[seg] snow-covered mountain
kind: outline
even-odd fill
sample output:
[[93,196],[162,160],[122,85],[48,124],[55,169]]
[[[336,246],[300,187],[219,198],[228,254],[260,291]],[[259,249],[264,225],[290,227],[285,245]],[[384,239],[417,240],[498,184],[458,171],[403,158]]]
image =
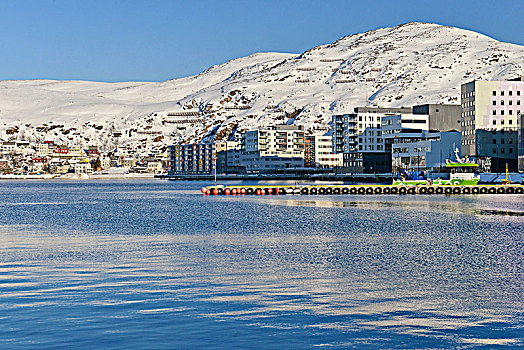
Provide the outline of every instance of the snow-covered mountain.
[[108,150],[118,144],[132,145],[146,152],[153,146],[161,146],[177,141],[185,142],[213,138],[217,139],[237,137],[241,131],[262,125],[281,124],[303,124],[309,131],[326,129],[333,113],[350,112],[356,106],[398,107],[426,103],[459,103],[460,84],[474,79],[501,80],[524,75],[524,46],[500,42],[475,32],[436,24],[412,22],[391,28],[384,28],[344,37],[330,44],[315,47],[301,54],[258,53],[214,66],[195,76],[158,83],[107,83],[76,81],[53,81],[45,80],[0,82],[0,139],[51,140],[58,142],[82,145],[98,145]]

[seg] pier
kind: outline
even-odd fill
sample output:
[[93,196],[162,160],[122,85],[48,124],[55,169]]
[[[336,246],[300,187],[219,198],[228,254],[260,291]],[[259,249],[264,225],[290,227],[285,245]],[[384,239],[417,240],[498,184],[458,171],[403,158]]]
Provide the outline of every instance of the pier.
[[511,184],[513,185],[486,185],[464,186],[404,186],[382,185],[277,185],[253,185],[245,186],[241,185],[227,186],[220,185],[203,187],[200,192],[204,195],[442,195],[479,195],[488,194],[492,195],[497,194],[524,194],[524,185]]

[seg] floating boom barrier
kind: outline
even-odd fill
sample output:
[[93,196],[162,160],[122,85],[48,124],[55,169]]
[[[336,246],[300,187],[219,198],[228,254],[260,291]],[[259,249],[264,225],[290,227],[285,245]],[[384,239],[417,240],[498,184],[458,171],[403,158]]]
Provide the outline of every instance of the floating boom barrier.
[[287,185],[275,185],[267,186],[259,185],[243,186],[239,185],[231,186],[225,186],[220,185],[204,187],[200,190],[203,195],[312,195],[413,195],[417,194],[422,195],[432,195],[436,194],[453,195],[464,195],[469,194],[473,195],[488,194],[524,194],[524,185],[486,185],[464,186],[443,185],[437,186],[404,186],[382,185],[297,185],[293,186]]

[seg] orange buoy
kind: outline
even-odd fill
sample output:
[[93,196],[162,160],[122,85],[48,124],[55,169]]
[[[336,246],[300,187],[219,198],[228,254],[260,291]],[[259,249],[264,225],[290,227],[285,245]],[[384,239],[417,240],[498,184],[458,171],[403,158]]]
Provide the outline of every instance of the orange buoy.
[[231,192],[234,196],[235,195],[237,194],[237,189],[235,188],[233,188]]
[[212,195],[218,195],[218,189],[214,188],[216,189],[213,189],[212,193],[214,194]]
[[270,188],[267,190],[268,194],[272,194],[272,189]]
[[247,189],[243,188],[242,187],[241,192],[243,195],[246,194],[246,190]]
[[230,195],[230,190],[229,189],[225,189],[225,195]]
[[257,195],[261,195],[261,193],[260,189],[257,189],[256,193]]
[[275,190],[275,194],[278,195],[279,194],[279,190],[277,187]]
[[210,193],[212,192],[208,189],[207,189],[205,194],[208,195],[212,194]]

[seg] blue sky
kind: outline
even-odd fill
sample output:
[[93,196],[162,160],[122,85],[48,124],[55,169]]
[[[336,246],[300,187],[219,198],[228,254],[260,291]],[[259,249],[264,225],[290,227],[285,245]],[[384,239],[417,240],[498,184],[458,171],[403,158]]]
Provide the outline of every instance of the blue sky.
[[103,81],[161,81],[196,74],[212,65],[260,51],[294,52],[299,53],[319,44],[329,43],[345,35],[412,21],[432,22],[474,30],[502,41],[524,45],[524,0],[479,0],[475,1],[455,0],[426,1],[422,0],[370,1],[309,0],[295,1],[236,1],[98,0],[0,0],[0,80],[15,79],[73,79]]

